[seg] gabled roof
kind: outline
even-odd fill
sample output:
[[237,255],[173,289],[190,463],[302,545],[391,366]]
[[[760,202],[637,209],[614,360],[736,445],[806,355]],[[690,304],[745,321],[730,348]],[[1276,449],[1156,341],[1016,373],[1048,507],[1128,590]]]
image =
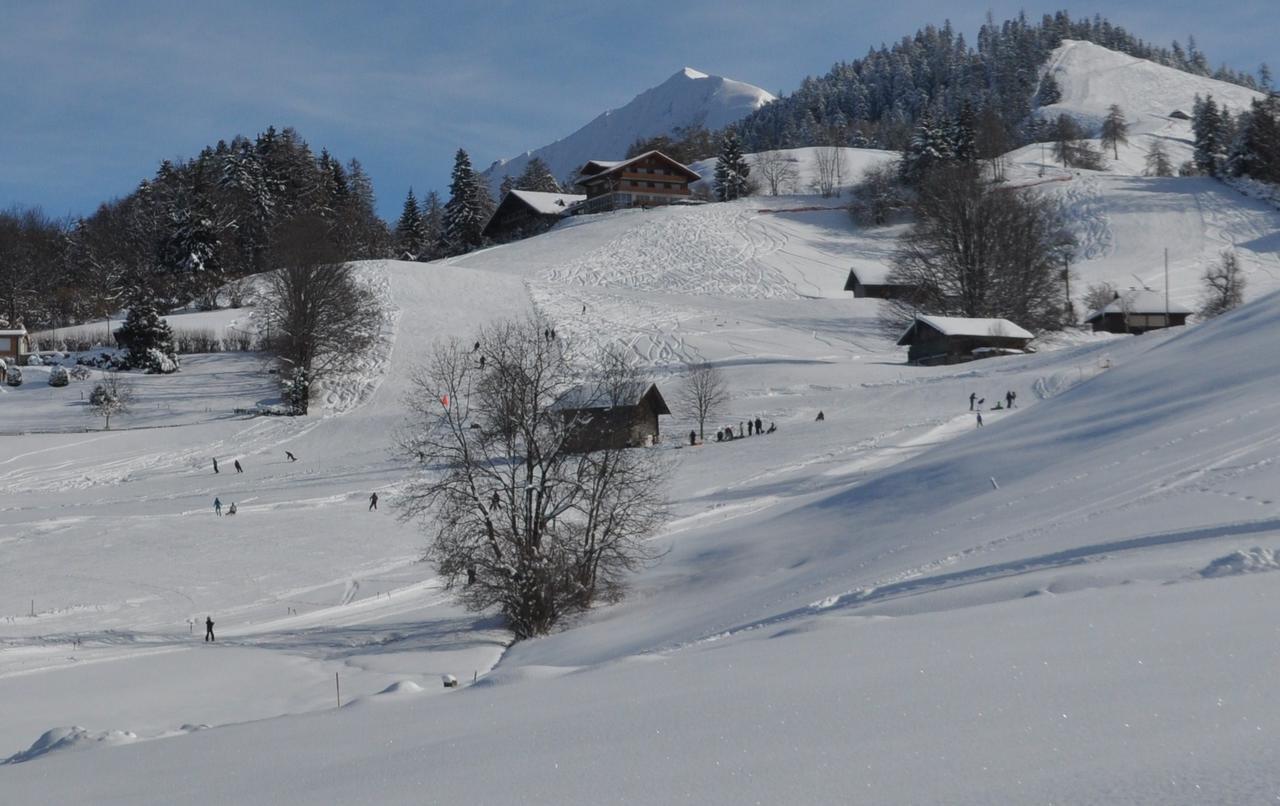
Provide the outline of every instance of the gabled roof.
[[629,166],[652,156],[658,157],[686,175],[690,181],[697,181],[702,177],[690,168],[657,150],[651,150],[627,160],[619,161],[591,160],[584,164],[577,181],[581,183],[595,180],[622,170]]
[[[1164,314],[1166,310],[1165,293],[1141,289],[1131,289],[1122,293],[1106,307],[1092,313],[1085,321],[1090,322],[1108,313],[1155,314]],[[1173,314],[1193,314],[1191,309],[1170,300],[1168,304],[1168,313]]]
[[876,286],[889,285],[899,285],[887,283],[888,269],[883,267],[865,266],[850,269],[844,288],[845,291],[854,291],[855,281],[865,286],[870,285]]
[[670,414],[670,410],[654,383],[643,381],[624,383],[614,390],[599,384],[585,384],[574,387],[565,392],[555,403],[552,408],[559,410],[569,410],[609,409],[620,406],[637,406],[648,397],[657,415]]
[[926,315],[918,315],[896,343],[900,346],[911,345],[910,339],[919,322],[927,325],[945,336],[987,337],[1032,340],[1033,334],[1005,319],[997,318],[973,318]]
[[585,200],[586,196],[581,194],[552,193],[514,189],[507,194],[526,205],[539,214],[556,215],[562,213],[574,204]]
[[29,335],[25,328],[19,328],[17,329],[0,329],[0,336],[22,336]]

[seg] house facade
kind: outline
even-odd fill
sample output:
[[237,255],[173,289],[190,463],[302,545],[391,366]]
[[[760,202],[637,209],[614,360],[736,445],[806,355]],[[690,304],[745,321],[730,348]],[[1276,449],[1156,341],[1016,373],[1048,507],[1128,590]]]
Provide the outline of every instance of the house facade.
[[845,291],[852,292],[855,298],[879,298],[888,299],[903,298],[908,295],[911,287],[887,282],[887,272],[871,268],[856,268],[850,270],[844,287]]
[[6,328],[0,329],[0,360],[4,361],[9,365],[20,365],[25,362],[25,357],[30,351],[30,339],[25,327],[19,326],[15,328]]
[[694,170],[657,151],[650,151],[627,160],[619,161],[591,160],[584,165],[576,183],[585,191],[586,200],[573,209],[575,213],[593,213],[627,208],[663,205],[688,200],[691,195],[690,184],[701,178]]
[[900,346],[909,346],[908,362],[914,364],[925,365],[952,364],[1007,354],[1027,353],[1029,342],[1034,338],[1033,334],[1005,319],[990,319],[918,315],[896,343]]
[[537,234],[549,228],[561,217],[567,214],[570,208],[586,200],[586,195],[540,192],[514,189],[505,194],[482,231],[484,237],[499,241],[508,241]]
[[1164,294],[1148,290],[1131,290],[1124,292],[1118,292],[1111,303],[1090,315],[1084,322],[1091,325],[1094,332],[1105,332],[1137,335],[1152,330],[1185,325],[1187,318],[1192,312],[1190,308],[1173,302],[1167,302]]
[[566,422],[574,422],[566,449],[577,454],[607,449],[618,449],[653,445],[660,440],[659,416],[671,413],[655,383],[638,383],[629,385],[611,396],[599,390],[575,389],[566,394],[557,406]]

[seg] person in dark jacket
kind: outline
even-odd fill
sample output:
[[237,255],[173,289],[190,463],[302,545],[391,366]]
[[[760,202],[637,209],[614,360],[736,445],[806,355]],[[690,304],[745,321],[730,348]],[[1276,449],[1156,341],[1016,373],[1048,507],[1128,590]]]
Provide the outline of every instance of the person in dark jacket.
[[764,433],[762,429],[762,421],[758,416],[755,420],[755,433],[758,435]]
[[824,421],[825,417],[824,413],[821,409],[816,416],[815,421]]
[[695,430],[691,430],[689,434],[689,442],[690,446],[696,446],[696,439],[697,435]]
[[219,473],[218,461],[215,456],[212,461],[213,463],[213,467],[215,474]]
[[754,435],[754,421],[749,419],[746,424],[747,424],[747,435],[750,436]]
[[234,467],[237,473],[244,473],[243,469],[238,459],[234,461]]
[[370,498],[370,502],[369,506],[368,511],[373,511],[377,510],[378,496],[376,492],[371,494]]
[[976,414],[976,427],[979,428],[983,427],[983,420],[982,415],[980,410]]
[[287,459],[291,462],[296,462],[297,460],[296,456],[293,455],[290,451],[286,451],[286,455]]
[[1006,395],[1006,408],[1010,409],[1014,407],[1014,402],[1016,399],[1016,392],[1009,390]]
[[209,615],[206,619],[206,629],[205,642],[216,642],[213,628],[214,626],[214,622]]
[[969,397],[970,411],[973,411],[975,407],[975,402],[977,398],[976,393],[972,393]]
[[215,511],[218,516],[222,516],[222,504],[219,498],[215,497],[214,504]]

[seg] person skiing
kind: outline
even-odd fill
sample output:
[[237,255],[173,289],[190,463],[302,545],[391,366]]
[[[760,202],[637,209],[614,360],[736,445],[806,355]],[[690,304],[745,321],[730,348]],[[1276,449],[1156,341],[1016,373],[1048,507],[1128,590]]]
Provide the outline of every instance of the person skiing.
[[979,428],[983,427],[983,420],[982,415],[980,410],[976,412],[976,427]]
[[486,360],[485,356],[481,355],[479,361],[479,366],[482,371],[485,367]]
[[764,433],[762,429],[762,421],[758,416],[755,420],[755,433],[758,435]]
[[234,461],[234,467],[237,473],[244,473],[243,469],[238,459]]
[[977,398],[976,393],[971,393],[969,399],[970,411],[974,411],[975,407],[975,402]]
[[747,422],[747,432],[748,436],[754,435],[754,421],[749,419]]
[[696,437],[697,435],[695,430],[691,430],[689,434],[690,446],[696,446]]
[[378,496],[376,492],[371,494],[369,506],[368,511],[373,511],[377,510]]
[[216,475],[219,471],[218,462],[215,456],[212,460],[213,464],[213,468]]
[[296,462],[297,460],[296,456],[291,453],[291,452],[286,450],[286,455],[287,459],[291,462]]
[[219,498],[215,497],[214,504],[215,511],[218,516],[222,516],[222,504]]
[[473,348],[473,352],[478,352],[481,346],[480,341],[476,341],[474,346]]
[[216,642],[216,640],[213,629],[214,623],[210,616],[206,616],[206,629],[205,642]]
[[815,421],[824,421],[825,417],[824,413],[821,409],[816,416]]
[[1010,409],[1014,407],[1014,402],[1016,398],[1016,392],[1009,390],[1006,395],[1006,408]]

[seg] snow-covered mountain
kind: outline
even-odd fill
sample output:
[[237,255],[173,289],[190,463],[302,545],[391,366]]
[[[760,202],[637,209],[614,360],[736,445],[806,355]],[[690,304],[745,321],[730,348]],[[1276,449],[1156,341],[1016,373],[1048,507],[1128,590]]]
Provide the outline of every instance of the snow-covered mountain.
[[494,162],[484,173],[495,191],[505,175],[518,176],[533,157],[541,157],[550,167],[554,175],[561,180],[588,159],[618,159],[623,157],[628,147],[637,139],[672,134],[676,129],[700,125],[714,131],[734,122],[776,98],[771,93],[750,84],[704,73],[685,66],[661,84],[643,92],[622,107],[604,112],[575,132],[555,142],[509,159]]

